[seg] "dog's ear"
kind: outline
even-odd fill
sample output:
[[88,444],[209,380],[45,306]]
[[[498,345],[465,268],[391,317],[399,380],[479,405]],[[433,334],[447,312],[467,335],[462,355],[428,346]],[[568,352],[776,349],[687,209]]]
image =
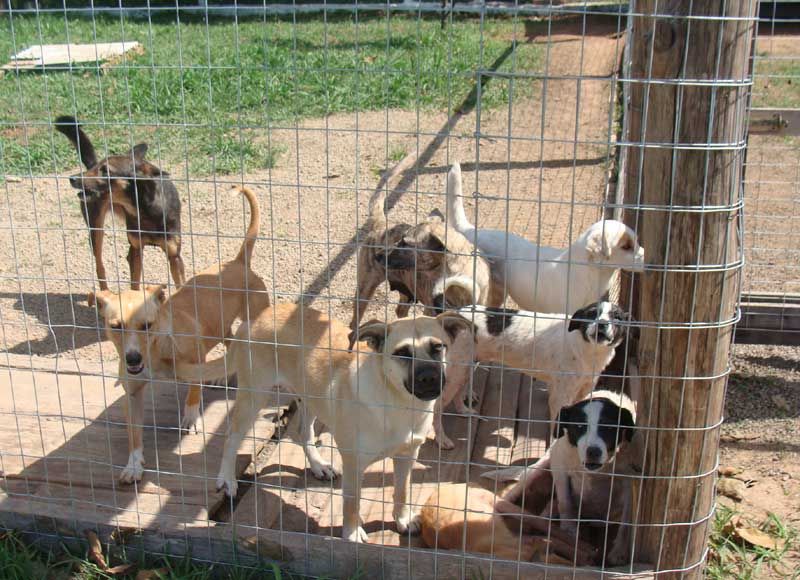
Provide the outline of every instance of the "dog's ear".
[[148,295],[155,297],[157,301],[161,304],[165,303],[166,299],[166,294],[163,285],[148,285],[145,289]]
[[601,261],[611,257],[611,248],[608,242],[608,231],[599,224],[591,230],[586,240],[586,250],[589,256],[590,261]]
[[594,305],[590,305],[581,308],[574,312],[570,318],[570,321],[568,327],[568,333],[581,328],[586,322],[592,318],[590,310]]
[[96,307],[98,312],[101,317],[105,317],[105,311],[110,301],[114,295],[109,290],[103,290],[89,294],[88,299],[89,305]]
[[575,423],[573,411],[575,409],[572,406],[568,407],[564,407],[560,410],[554,430],[553,435],[553,439],[558,439],[566,434],[567,424]]
[[453,341],[461,330],[466,330],[473,334],[475,333],[476,329],[475,325],[471,321],[455,311],[447,311],[437,316],[436,320],[440,322],[443,328],[451,338]]
[[387,324],[378,320],[374,319],[362,325],[355,331],[356,335],[356,340],[361,341],[366,341],[370,349],[376,352],[381,352],[384,344],[388,329]]
[[431,252],[440,253],[444,253],[446,249],[446,246],[440,235],[431,231],[428,236],[426,243],[426,250]]
[[635,434],[635,422],[632,414],[630,410],[623,407],[620,410],[620,422],[622,439],[629,442],[632,441]]
[[139,162],[143,161],[148,150],[148,145],[145,143],[139,143],[134,146],[131,150],[131,154],[135,162]]
[[445,217],[442,212],[438,208],[434,208],[429,214],[428,219],[431,220],[436,220],[441,222],[445,222]]

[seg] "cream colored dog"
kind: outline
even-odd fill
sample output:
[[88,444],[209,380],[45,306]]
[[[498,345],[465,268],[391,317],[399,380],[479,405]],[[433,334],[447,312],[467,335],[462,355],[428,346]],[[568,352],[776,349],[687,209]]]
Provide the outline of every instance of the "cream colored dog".
[[285,388],[303,398],[303,444],[312,472],[319,477],[335,478],[337,472],[320,455],[315,445],[313,424],[318,416],[329,429],[342,457],[343,537],[356,542],[366,541],[367,536],[360,523],[359,508],[361,483],[366,468],[374,462],[391,456],[394,464],[394,517],[399,533],[417,533],[419,528],[418,520],[408,503],[412,468],[432,423],[434,406],[446,380],[446,351],[461,328],[470,329],[470,323],[459,315],[447,312],[434,318],[425,316],[401,319],[389,324],[372,320],[358,329],[357,340],[366,340],[373,352],[348,352],[349,327],[315,310],[288,304],[281,304],[265,310],[256,318],[240,327],[225,357],[204,365],[181,365],[180,375],[188,380],[214,379],[236,373],[238,388],[217,483],[230,497],[237,494],[235,458],[243,439],[276,387]]
[[[95,302],[105,324],[107,337],[113,342],[119,357],[119,376],[126,392],[129,445],[129,460],[119,479],[124,483],[138,481],[142,478],[144,461],[142,437],[144,388],[153,379],[175,379],[175,361],[194,363],[203,362],[207,353],[232,333],[231,326],[237,318],[247,319],[270,304],[264,282],[249,267],[255,242],[259,231],[260,213],[255,195],[245,188],[237,188],[249,202],[251,213],[250,223],[241,250],[232,261],[207,269],[194,277],[167,299],[162,286],[148,286],[143,290],[129,290],[116,295],[108,290],[95,293]],[[200,386],[190,387],[185,403],[181,425],[187,429],[194,426],[200,414]]]

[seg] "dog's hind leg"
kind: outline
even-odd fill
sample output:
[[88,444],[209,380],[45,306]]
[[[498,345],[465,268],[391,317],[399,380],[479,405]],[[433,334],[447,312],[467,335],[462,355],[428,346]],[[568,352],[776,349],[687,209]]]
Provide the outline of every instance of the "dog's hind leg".
[[411,477],[413,466],[419,454],[419,446],[415,446],[408,450],[408,456],[393,456],[394,472],[394,490],[393,497],[394,503],[393,516],[397,526],[397,531],[401,534],[417,534],[420,530],[420,523],[418,515],[414,513],[409,503],[409,499],[411,491]]
[[180,254],[181,250],[180,242],[175,240],[169,240],[165,246],[165,250],[168,258],[171,275],[175,285],[179,288],[185,284],[185,266]]
[[188,431],[193,430],[197,434],[197,423],[200,417],[201,390],[201,386],[192,384],[189,388],[184,404],[181,423],[181,429]]
[[311,471],[316,478],[322,480],[333,480],[339,475],[332,463],[324,460],[316,446],[316,437],[314,428],[316,417],[311,415],[307,405],[301,402],[298,410],[300,419],[300,432],[305,453],[308,460]]

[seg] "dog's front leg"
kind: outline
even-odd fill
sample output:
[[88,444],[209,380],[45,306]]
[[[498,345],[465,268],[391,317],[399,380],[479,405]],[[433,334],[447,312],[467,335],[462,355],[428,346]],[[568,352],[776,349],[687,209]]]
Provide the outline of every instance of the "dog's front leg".
[[[120,476],[120,482],[127,484],[140,481],[144,472],[143,439],[144,391],[146,383],[138,382],[132,383],[128,380],[124,380],[123,384],[126,394],[127,425],[129,446],[129,455],[128,462]],[[122,369],[120,374],[126,372]]]
[[311,471],[316,478],[322,480],[333,480],[339,475],[332,463],[324,460],[321,455],[316,445],[316,436],[314,428],[316,417],[311,415],[306,404],[300,403],[299,411],[301,423],[300,430],[303,446]]
[[393,495],[394,503],[393,516],[399,533],[414,535],[420,533],[420,524],[418,515],[414,513],[409,502],[411,491],[411,474],[419,453],[419,446],[414,446],[407,456],[393,457],[394,469],[394,491]]
[[368,537],[361,524],[359,509],[361,488],[363,474],[358,463],[358,458],[355,451],[341,452],[342,458],[342,483],[343,505],[343,524],[342,537],[353,542],[364,543],[368,542]]
[[607,557],[607,564],[614,566],[625,564],[629,562],[630,534],[630,526],[628,525],[631,521],[632,491],[630,481],[625,480],[620,484],[621,488],[617,493],[621,493],[623,500],[623,507],[620,525],[613,543],[612,548]]
[[577,535],[577,512],[573,498],[568,474],[561,471],[554,471],[553,474],[554,485],[557,498],[557,503],[559,512],[560,524],[561,529],[567,533],[573,536]]
[[217,480],[217,490],[224,489],[226,494],[230,497],[235,497],[238,490],[238,482],[236,476],[236,457],[238,450],[245,435],[252,426],[260,409],[261,397],[253,393],[253,387],[240,382],[235,403],[230,415],[230,421],[221,464]]

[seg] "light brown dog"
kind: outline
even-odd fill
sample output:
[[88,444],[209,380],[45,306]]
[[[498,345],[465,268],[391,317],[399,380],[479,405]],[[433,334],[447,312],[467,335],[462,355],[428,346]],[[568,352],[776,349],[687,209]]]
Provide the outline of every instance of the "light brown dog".
[[441,484],[431,495],[420,513],[421,534],[426,545],[431,548],[462,550],[468,552],[490,554],[497,558],[519,561],[541,560],[551,563],[564,563],[582,566],[592,564],[597,551],[583,541],[570,538],[543,519],[534,517],[517,506],[497,497],[490,491],[467,484]]
[[[503,291],[496,283],[488,261],[465,237],[435,216],[417,225],[397,224],[389,228],[384,209],[385,194],[379,194],[371,201],[367,227],[368,232],[360,247],[357,266],[358,278],[350,329],[355,332],[370,301],[381,282],[388,281],[390,290],[400,292],[400,298],[395,314],[400,318],[407,316],[411,305],[419,301],[426,307],[424,313],[430,317],[452,308],[476,304],[499,307],[503,300]],[[355,335],[351,335],[350,349],[355,342]]]
[[[211,267],[191,279],[167,300],[163,286],[148,286],[143,290],[131,290],[115,294],[109,291],[101,291],[95,294],[96,305],[105,323],[107,337],[114,343],[119,357],[119,375],[128,399],[129,460],[119,479],[125,483],[141,480],[144,464],[142,441],[144,388],[153,378],[175,379],[175,361],[200,363],[204,361],[206,354],[224,339],[232,335],[232,325],[237,318],[247,319],[270,305],[265,284],[249,266],[260,223],[260,210],[254,194],[246,188],[237,188],[250,203],[251,219],[242,248],[232,261]],[[187,394],[181,424],[185,428],[193,427],[200,414],[200,386],[193,386]]]
[[237,375],[237,398],[231,413],[230,426],[217,483],[230,496],[235,496],[238,488],[235,467],[237,453],[244,437],[276,388],[286,389],[303,399],[301,409],[303,446],[313,473],[318,477],[333,478],[337,474],[332,465],[323,459],[316,447],[313,425],[317,417],[328,427],[342,457],[343,537],[356,542],[366,541],[367,535],[361,526],[359,514],[360,492],[364,471],[374,462],[391,457],[394,465],[394,520],[400,533],[418,532],[418,521],[408,501],[412,468],[432,423],[434,405],[446,380],[446,352],[458,332],[471,326],[470,322],[450,311],[435,318],[424,316],[400,319],[389,324],[377,321],[368,322],[359,329],[359,339],[367,341],[372,351],[348,352],[348,327],[316,310],[291,304],[279,304],[262,312],[257,318],[241,325],[224,358],[201,365],[180,365],[179,374],[187,380],[220,379],[228,372]]

